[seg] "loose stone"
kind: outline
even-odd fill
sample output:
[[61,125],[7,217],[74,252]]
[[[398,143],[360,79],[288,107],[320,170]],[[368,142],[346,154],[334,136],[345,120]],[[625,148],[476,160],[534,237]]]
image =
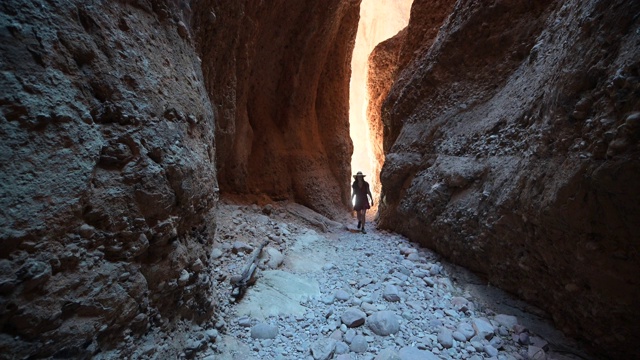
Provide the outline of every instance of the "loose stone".
[[357,327],[365,323],[366,314],[360,310],[356,308],[349,308],[342,314],[341,319],[343,324],[350,328]]

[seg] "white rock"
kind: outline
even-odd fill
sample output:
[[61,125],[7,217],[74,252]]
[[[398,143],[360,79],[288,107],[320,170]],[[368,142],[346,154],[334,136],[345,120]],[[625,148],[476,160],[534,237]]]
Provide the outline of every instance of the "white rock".
[[472,325],[474,329],[476,334],[488,340],[492,338],[494,334],[494,328],[487,319],[476,318],[472,320]]
[[366,314],[362,311],[356,308],[347,308],[341,317],[342,322],[348,327],[352,328],[353,327],[357,327],[364,324],[366,318]]
[[483,349],[485,353],[486,353],[490,356],[493,357],[497,356],[499,352],[496,348],[491,345],[485,345]]
[[351,295],[346,291],[342,289],[338,289],[334,294],[336,299],[340,301],[346,301],[350,299]]
[[366,352],[368,348],[368,344],[364,336],[362,335],[356,335],[353,339],[350,345],[350,350],[356,353],[362,353]]
[[545,351],[541,348],[533,345],[529,345],[528,348],[527,355],[528,353],[528,359],[535,360],[546,360],[547,358]]
[[269,258],[266,265],[271,269],[275,269],[279,267],[283,262],[285,257],[284,256],[281,252],[276,249],[272,247],[266,247],[265,251]]
[[453,340],[452,331],[446,328],[442,328],[439,333],[437,339],[440,344],[445,348],[449,348],[453,347]]
[[340,341],[339,340],[336,344],[335,351],[336,354],[344,354],[348,353],[350,349],[349,345],[344,342]]
[[499,314],[494,317],[495,321],[499,324],[506,327],[507,329],[512,330],[517,323],[518,325],[518,321],[516,317],[514,316],[503,314]]
[[466,336],[460,332],[459,331],[456,331],[452,332],[452,337],[456,340],[462,342],[466,342],[467,340]]
[[225,253],[219,248],[215,248],[211,251],[211,255],[212,259],[217,259],[221,257]]
[[431,352],[427,350],[420,350],[415,347],[403,347],[398,353],[400,360],[439,360],[439,358]]
[[185,269],[183,269],[180,274],[180,276],[178,280],[179,285],[183,285],[187,283],[190,277],[190,276],[189,272]]
[[366,319],[367,326],[376,334],[381,336],[385,336],[399,332],[400,326],[398,320],[395,314],[391,311],[380,311],[373,314]]
[[255,339],[275,339],[278,334],[278,330],[277,326],[263,323],[261,323],[256,325],[251,328],[251,337]]
[[328,338],[321,338],[314,342],[311,346],[310,350],[314,360],[326,360],[330,359],[333,355],[335,351],[336,345],[336,340]]
[[465,337],[467,341],[471,339],[475,334],[475,331],[472,325],[467,323],[460,323],[457,328],[457,332],[461,333]]
[[386,348],[379,352],[377,356],[376,356],[374,360],[401,360],[401,359],[398,353],[392,348]]
[[388,301],[392,302],[396,302],[400,301],[400,299],[399,292],[397,287],[391,284],[387,284],[385,287],[383,294],[383,298]]

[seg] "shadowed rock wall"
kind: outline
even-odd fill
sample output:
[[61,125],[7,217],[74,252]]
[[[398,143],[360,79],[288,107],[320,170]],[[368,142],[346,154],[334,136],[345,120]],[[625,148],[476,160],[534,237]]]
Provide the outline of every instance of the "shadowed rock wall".
[[204,60],[203,71],[217,117],[216,129],[218,169],[221,191],[248,194],[265,194],[274,199],[292,199],[327,215],[333,215],[349,203],[350,158],[353,150],[349,136],[348,111],[349,62],[357,28],[359,1],[334,0],[305,2],[300,1],[234,2],[204,0],[196,2],[193,23],[199,50]]
[[640,180],[640,34],[638,18],[640,3],[625,1],[495,1],[488,6],[475,1],[458,1],[437,25],[424,20],[427,14],[438,14],[437,6],[448,7],[451,3],[415,0],[405,40],[399,55],[397,77],[382,107],[386,160],[381,174],[383,202],[380,212],[380,227],[395,230],[486,276],[489,281],[547,310],[560,328],[570,335],[589,340],[596,350],[613,358],[629,358],[640,352],[636,339],[640,336],[639,281]]
[[202,271],[208,263],[209,234],[215,229],[213,211],[217,200],[214,137],[214,114],[203,84],[201,66],[187,28],[189,9],[185,2],[141,1],[95,2],[93,1],[3,1],[0,5],[0,199],[0,348],[1,358],[48,357],[85,358],[130,334],[134,336],[145,333],[150,326],[160,326],[160,319],[183,317],[198,320],[209,319],[214,308],[209,277]]

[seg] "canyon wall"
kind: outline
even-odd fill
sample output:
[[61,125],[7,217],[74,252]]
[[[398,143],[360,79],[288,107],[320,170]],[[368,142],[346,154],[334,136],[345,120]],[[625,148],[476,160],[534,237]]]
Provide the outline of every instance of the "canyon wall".
[[639,3],[627,1],[493,1],[489,6],[470,0],[453,2],[414,0],[410,22],[393,66],[398,66],[395,80],[380,110],[386,159],[381,175],[383,201],[379,214],[381,227],[397,231],[486,277],[492,285],[497,285],[546,310],[565,333],[588,341],[596,352],[612,358],[631,358],[639,353],[640,320],[639,251],[640,187],[640,52]]
[[203,71],[216,116],[217,157],[221,192],[263,195],[275,200],[292,199],[330,217],[343,212],[350,199],[350,160],[353,149],[349,136],[348,99],[350,70],[349,63],[357,29],[359,1],[338,0],[305,2],[278,1],[262,2],[227,2],[203,0],[195,2],[201,11],[195,11],[193,22],[199,50],[204,60]]
[[214,310],[209,275],[205,273],[215,221],[214,212],[217,200],[214,129],[214,113],[204,86],[200,63],[187,24],[190,10],[185,2],[137,1],[89,2],[68,0],[3,1],[0,5],[0,138],[0,358],[54,357],[83,358],[177,318],[208,320]]

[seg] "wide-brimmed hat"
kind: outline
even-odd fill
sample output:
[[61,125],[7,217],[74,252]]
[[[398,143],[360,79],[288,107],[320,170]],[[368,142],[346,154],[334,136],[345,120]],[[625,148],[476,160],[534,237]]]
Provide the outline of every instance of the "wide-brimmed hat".
[[358,171],[356,175],[352,176],[355,178],[360,177],[358,176],[362,177],[364,177],[367,175],[362,175],[364,174],[360,171]]

